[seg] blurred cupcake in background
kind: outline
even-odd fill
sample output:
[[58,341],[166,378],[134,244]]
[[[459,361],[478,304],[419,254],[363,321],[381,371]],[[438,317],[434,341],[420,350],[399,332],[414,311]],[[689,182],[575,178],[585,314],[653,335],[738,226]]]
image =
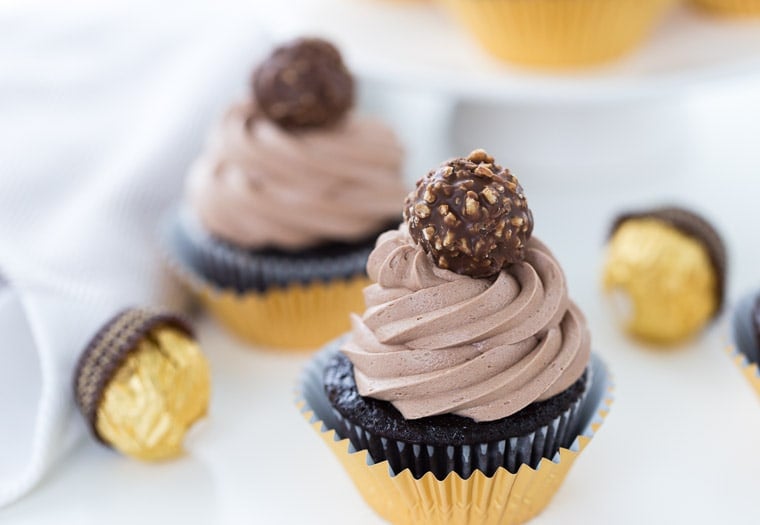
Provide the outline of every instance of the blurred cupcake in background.
[[481,149],[466,157],[449,160],[423,177],[404,202],[405,224],[380,236],[367,265],[373,284],[365,290],[367,307],[362,316],[354,315],[351,333],[329,345],[308,364],[301,385],[302,409],[347,470],[365,499],[382,517],[395,524],[519,524],[538,514],[549,503],[577,456],[600,425],[610,402],[608,369],[591,352],[590,336],[584,316],[570,298],[562,269],[550,250],[533,235],[533,216],[517,178]]
[[442,0],[483,46],[498,58],[521,65],[558,68],[592,65],[607,62],[633,50],[652,29],[676,0]]
[[760,0],[690,0],[694,5],[716,15],[733,16],[741,17],[744,16],[760,16]]
[[734,310],[731,323],[732,327],[733,345],[728,348],[735,363],[745,378],[760,397],[760,371],[758,367],[760,363],[760,291],[755,291],[744,296]]
[[720,312],[724,301],[727,259],[724,243],[718,233],[706,219],[687,209],[675,207],[665,207],[623,214],[615,220],[608,244],[603,273],[603,289],[610,299],[624,329],[634,337],[656,344],[669,345],[681,342],[695,335]]
[[400,198],[405,192],[402,176],[403,151],[393,131],[379,120],[354,113],[354,81],[336,47],[324,40],[304,37],[279,47],[254,71],[250,97],[232,105],[210,137],[206,149],[192,167],[187,180],[184,204],[167,226],[165,236],[174,266],[220,321],[234,333],[249,342],[266,346],[301,348],[316,347],[348,328],[348,313],[363,309],[361,289],[368,283],[364,265],[379,233],[401,222]]

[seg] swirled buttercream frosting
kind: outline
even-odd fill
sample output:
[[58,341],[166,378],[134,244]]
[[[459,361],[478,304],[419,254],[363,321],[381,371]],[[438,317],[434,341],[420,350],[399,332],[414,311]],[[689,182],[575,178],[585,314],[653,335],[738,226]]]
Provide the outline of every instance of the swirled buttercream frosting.
[[375,283],[365,289],[366,310],[363,316],[352,315],[352,333],[341,349],[353,363],[358,390],[361,395],[389,401],[407,420],[448,413],[468,417],[476,421],[490,421],[506,417],[537,401],[546,400],[571,386],[583,373],[590,356],[590,338],[583,315],[569,298],[563,272],[551,251],[534,237],[526,245],[524,261],[506,266],[491,279],[477,279],[437,267],[421,247],[413,242],[404,224],[398,229],[381,234],[368,261],[368,274]]
[[204,226],[213,234],[235,245],[252,249],[269,247],[296,250],[331,241],[351,242],[367,236],[401,215],[401,202],[405,193],[401,172],[402,150],[393,131],[380,121],[350,113],[339,123],[328,128],[287,131],[261,116],[252,102],[244,102],[231,107],[212,137],[204,155],[193,164],[186,186],[187,199]]

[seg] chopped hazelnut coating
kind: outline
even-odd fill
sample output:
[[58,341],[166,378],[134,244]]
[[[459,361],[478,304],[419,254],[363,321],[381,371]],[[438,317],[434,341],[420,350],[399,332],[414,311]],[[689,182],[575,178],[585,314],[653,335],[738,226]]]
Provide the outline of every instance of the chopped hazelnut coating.
[[455,158],[443,164],[418,181],[416,187],[405,199],[404,214],[412,237],[432,258],[439,267],[474,277],[489,277],[495,275],[506,265],[521,261],[524,257],[524,249],[533,229],[533,218],[522,189],[516,177],[500,166],[483,149],[477,149],[465,158]]
[[315,38],[302,38],[277,48],[254,72],[252,80],[253,91],[258,107],[264,115],[284,128],[290,129],[329,126],[339,121],[353,104],[354,96],[354,81],[347,69],[338,50],[327,41]]

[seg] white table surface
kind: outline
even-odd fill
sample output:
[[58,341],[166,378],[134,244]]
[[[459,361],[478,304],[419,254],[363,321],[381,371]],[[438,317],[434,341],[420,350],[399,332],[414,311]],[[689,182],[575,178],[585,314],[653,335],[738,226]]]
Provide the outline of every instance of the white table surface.
[[[552,183],[531,184],[531,173],[519,173],[536,217],[536,233],[553,249],[565,268],[572,296],[588,316],[595,350],[605,359],[614,374],[617,398],[602,429],[583,453],[550,506],[532,524],[749,523],[756,523],[756,505],[760,474],[760,404],[724,351],[728,331],[723,317],[700,338],[675,350],[660,352],[630,342],[616,328],[600,295],[598,283],[604,235],[614,214],[627,207],[677,201],[703,210],[720,228],[731,250],[729,300],[760,284],[760,238],[756,224],[760,194],[760,85],[743,84],[689,92],[690,136],[682,138],[690,156],[634,178],[599,172],[579,183],[559,177]],[[157,466],[129,460],[91,441],[85,441],[32,493],[0,513],[0,523],[12,525],[178,523],[265,523],[346,525],[382,523],[361,499],[331,453],[303,419],[293,404],[295,381],[308,355],[269,353],[243,346],[224,334],[208,319],[199,319],[200,339],[213,367],[214,390],[210,417],[189,436],[187,457]]]

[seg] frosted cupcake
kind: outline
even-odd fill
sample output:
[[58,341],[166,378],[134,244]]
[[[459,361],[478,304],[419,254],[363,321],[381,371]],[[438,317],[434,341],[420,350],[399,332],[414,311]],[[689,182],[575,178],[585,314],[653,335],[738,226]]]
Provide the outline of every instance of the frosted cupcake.
[[353,112],[354,82],[335,47],[320,39],[300,39],[276,49],[254,72],[250,97],[230,107],[187,177],[185,205],[168,229],[170,251],[176,265],[220,321],[236,334],[250,342],[268,346],[310,348],[318,346],[348,328],[348,313],[361,309],[361,290],[367,283],[365,262],[378,234],[401,220],[399,200],[405,191],[402,180],[402,149],[392,130],[382,122]]
[[518,180],[480,149],[465,158],[452,159],[420,180],[405,202],[406,224],[381,236],[368,261],[368,271],[373,284],[364,291],[367,307],[362,317],[353,314],[351,334],[323,350],[307,369],[302,384],[304,409],[348,470],[368,504],[392,523],[520,523],[539,513],[550,500],[577,455],[585,445],[606,409],[608,382],[606,369],[590,352],[590,337],[583,315],[568,296],[564,274],[548,248],[532,236],[533,218]]

